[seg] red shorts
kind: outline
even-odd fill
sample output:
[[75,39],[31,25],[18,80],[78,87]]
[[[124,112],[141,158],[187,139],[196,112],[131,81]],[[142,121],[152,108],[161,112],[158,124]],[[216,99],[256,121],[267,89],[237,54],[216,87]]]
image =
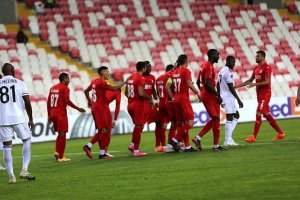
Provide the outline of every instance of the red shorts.
[[144,104],[138,103],[129,103],[127,108],[128,112],[131,117],[134,124],[140,126],[144,125]]
[[53,124],[54,132],[68,132],[68,121],[67,114],[56,113],[55,115],[52,111],[50,118],[50,119]]
[[175,122],[177,121],[176,119],[175,112],[174,103],[169,101],[168,101],[166,105],[167,112],[169,119],[171,122]]
[[216,96],[204,96],[202,97],[201,95],[201,100],[203,103],[206,109],[206,110],[211,118],[213,117],[217,117],[220,118],[220,104],[219,104]]
[[98,107],[93,110],[92,109],[92,114],[94,119],[96,128],[99,129],[106,128],[108,129],[112,127],[112,119],[110,111],[108,106],[101,106],[103,107]]
[[145,123],[149,123],[148,124],[158,121],[158,110],[156,106],[152,106],[151,104],[147,103],[144,106],[144,111]]
[[269,103],[271,96],[264,96],[266,97],[262,97],[258,98],[258,104],[256,112],[260,112],[264,114],[266,114],[270,112]]
[[185,121],[194,120],[194,113],[190,102],[188,101],[180,101],[182,102],[174,103],[175,108],[175,112],[176,120],[179,121]]
[[165,102],[160,102],[159,105],[158,117],[158,121],[163,124],[166,124],[170,122],[169,115],[168,117],[168,112],[167,103]]

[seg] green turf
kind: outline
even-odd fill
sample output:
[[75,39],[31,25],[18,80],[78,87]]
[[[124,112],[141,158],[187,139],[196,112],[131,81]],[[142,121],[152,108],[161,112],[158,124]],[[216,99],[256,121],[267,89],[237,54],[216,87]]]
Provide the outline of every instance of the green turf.
[[[67,156],[73,160],[68,163],[57,163],[53,158],[54,142],[32,144],[32,159],[29,170],[36,176],[36,180],[31,182],[17,179],[17,183],[12,185],[7,184],[8,177],[6,172],[0,170],[0,199],[105,199],[240,199],[299,199],[300,173],[300,166],[299,119],[277,121],[288,137],[283,141],[275,142],[271,140],[275,135],[274,131],[265,121],[255,144],[246,144],[243,140],[252,132],[253,124],[239,124],[234,134],[235,141],[242,144],[225,152],[212,152],[210,147],[212,143],[212,132],[208,133],[203,139],[204,148],[202,152],[171,154],[153,152],[154,147],[154,133],[143,133],[142,138],[141,150],[150,154],[145,157],[132,157],[127,149],[132,135],[113,136],[110,147],[111,153],[117,157],[109,160],[88,159],[81,148],[89,139],[71,140],[67,142]],[[13,146],[15,175],[19,173],[21,166],[21,146]],[[195,128],[190,132],[191,138],[198,132],[200,128]],[[94,146],[93,152],[96,159],[98,156],[98,146]],[[221,141],[223,141],[225,127],[221,127]]]

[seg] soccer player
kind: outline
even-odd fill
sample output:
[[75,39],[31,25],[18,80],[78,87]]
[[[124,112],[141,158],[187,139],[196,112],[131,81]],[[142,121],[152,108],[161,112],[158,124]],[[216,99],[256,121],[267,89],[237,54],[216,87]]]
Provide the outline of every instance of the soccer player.
[[132,135],[132,140],[128,148],[131,152],[133,156],[145,156],[146,154],[139,150],[139,147],[141,138],[141,134],[144,127],[145,121],[145,112],[144,105],[147,103],[144,101],[150,101],[153,105],[152,98],[152,97],[146,94],[144,90],[144,79],[142,75],[146,70],[146,63],[142,61],[140,61],[136,63],[136,68],[137,72],[133,74],[132,75],[129,80],[126,87],[126,91],[125,94],[128,99],[128,107],[127,107],[129,115],[130,115],[135,126]]
[[[0,151],[3,151],[3,144],[4,143],[0,142]],[[0,172],[2,170],[6,170],[6,168],[1,165],[1,162],[0,165]],[[0,73],[0,78],[1,80],[2,76]]]
[[[127,80],[119,85],[113,86],[107,83],[109,76],[109,71],[107,66],[101,66],[98,70],[99,78],[95,79],[91,83],[88,87],[84,92],[86,97],[88,101],[88,106],[91,107],[92,113],[98,133],[98,140],[100,151],[99,159],[108,159],[113,157],[113,156],[106,154],[110,141],[111,136],[112,124],[113,124],[111,115],[109,107],[109,102],[106,95],[106,91],[110,90],[113,91],[118,90],[127,83]],[[90,99],[89,93],[92,92],[92,95]]]
[[[185,152],[197,151],[189,145],[189,135],[188,133],[189,129],[193,127],[194,121],[194,114],[189,98],[189,89],[191,89],[198,97],[200,99],[199,93],[193,84],[191,77],[191,73],[189,69],[187,69],[188,63],[188,57],[183,54],[178,57],[176,64],[179,67],[173,72],[172,76],[168,80],[166,87],[167,92],[169,97],[171,98],[174,103],[175,112],[177,120],[182,125],[178,129],[176,136],[171,139],[171,144],[176,152],[179,152],[179,141],[184,140],[185,148]],[[172,94],[171,88],[172,82],[174,85],[174,91]]]
[[76,106],[70,99],[69,95],[70,91],[68,87],[70,80],[68,73],[61,73],[59,76],[59,83],[50,88],[50,89],[47,101],[48,123],[53,123],[54,131],[58,133],[56,141],[56,151],[54,155],[58,162],[66,162],[71,160],[67,158],[64,155],[66,144],[66,134],[68,131],[67,105],[77,110],[82,113],[85,113],[85,110]]
[[217,86],[218,92],[223,100],[222,105],[224,109],[226,114],[225,133],[225,138],[224,145],[227,146],[235,146],[239,144],[235,143],[232,137],[233,130],[234,130],[237,124],[239,117],[239,113],[235,105],[235,98],[238,102],[240,108],[244,107],[242,102],[238,96],[234,88],[234,83],[233,76],[231,72],[233,69],[235,65],[235,57],[231,56],[227,56],[226,61],[226,65],[221,70],[218,75],[218,81]]
[[[159,130],[160,143],[156,143],[156,145],[160,145],[157,150],[159,152],[165,152],[167,151],[166,144],[166,140],[165,133],[167,125],[170,121],[170,119],[168,113],[168,106],[167,108],[168,100],[168,95],[166,89],[166,84],[170,76],[169,73],[174,67],[173,65],[167,65],[166,69],[166,73],[158,77],[156,81],[157,95],[159,98],[158,123],[159,121],[160,126],[155,127]],[[175,135],[171,136],[174,137],[174,136]]]
[[[272,140],[283,140],[286,136],[282,131],[270,113],[269,103],[271,96],[271,76],[272,70],[270,66],[266,63],[265,58],[266,55],[265,52],[260,50],[256,52],[256,63],[259,64],[255,67],[251,76],[247,81],[236,86],[236,88],[242,87],[248,85],[248,88],[256,87],[257,98],[258,104],[256,112],[256,119],[253,134],[249,137],[244,140],[249,143],[254,143],[258,134],[262,121],[262,114],[266,118],[271,126],[276,130],[277,134]],[[251,83],[255,80],[255,83]]]
[[298,106],[299,106],[300,102],[300,83],[299,83],[297,91],[297,95],[295,101],[295,105]]
[[151,123],[155,122],[156,126],[155,131],[155,150],[153,151],[159,152],[166,150],[160,146],[161,143],[164,148],[166,146],[165,142],[161,141],[162,137],[161,135],[163,130],[158,120],[158,113],[157,94],[155,88],[155,81],[156,83],[155,77],[151,74],[151,65],[149,61],[145,61],[146,65],[146,70],[143,74],[144,82],[144,90],[147,95],[153,97],[154,101],[153,105],[150,101],[146,101],[144,106],[145,112],[144,110],[145,116],[145,123],[151,124]]
[[[0,111],[1,115],[0,120],[0,141],[3,142],[3,149],[5,166],[6,166],[9,177],[8,183],[16,183],[16,180],[13,169],[12,146],[12,140],[14,136],[14,132],[16,132],[18,138],[22,139],[23,145],[22,155],[23,157],[23,162],[22,169],[20,173],[20,178],[30,180],[35,180],[35,178],[32,174],[28,172],[28,167],[30,162],[31,156],[31,130],[33,129],[34,125],[32,114],[32,109],[30,100],[26,85],[20,80],[15,78],[14,75],[15,73],[13,65],[6,63],[2,67],[2,72],[4,76],[0,81]],[[26,123],[24,112],[24,106],[27,113],[29,121]]]
[[[107,100],[109,104],[115,100],[116,101],[116,105],[114,115],[114,119],[112,123],[112,128],[114,128],[117,122],[117,119],[120,111],[121,95],[121,90],[119,89],[120,90],[110,91],[112,90],[107,90],[105,95],[106,95]],[[93,158],[92,151],[91,153],[91,149],[93,145],[94,144],[99,141],[99,138],[100,134],[98,133],[96,133],[92,139],[91,139],[89,143],[84,146],[83,149],[86,153],[89,158]],[[107,154],[107,150],[106,150],[106,154],[111,157],[114,157],[108,153]],[[100,146],[100,143],[99,144]]]
[[198,149],[202,151],[201,143],[201,139],[211,128],[213,131],[214,144],[212,150],[216,152],[217,151],[222,151],[226,149],[219,145],[220,129],[220,105],[222,101],[221,97],[218,93],[216,89],[216,77],[215,70],[213,64],[218,62],[220,57],[220,53],[215,49],[210,49],[207,53],[208,58],[208,62],[203,62],[199,73],[197,81],[197,85],[201,92],[201,99],[211,119],[205,125],[202,129],[197,136],[192,139]]

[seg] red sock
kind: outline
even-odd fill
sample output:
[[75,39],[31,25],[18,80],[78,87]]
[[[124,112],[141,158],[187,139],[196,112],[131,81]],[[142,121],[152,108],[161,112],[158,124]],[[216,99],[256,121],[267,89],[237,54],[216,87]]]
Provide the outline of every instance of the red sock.
[[212,127],[212,120],[210,120],[210,121],[205,124],[205,125],[201,130],[198,135],[202,138]]
[[269,115],[265,115],[265,117],[268,121],[271,126],[275,129],[277,133],[282,133],[282,131],[278,125],[275,120],[272,116],[271,114],[267,114]]
[[191,146],[190,145],[189,134],[188,130],[183,136],[183,139],[185,147]]
[[166,128],[160,127],[160,131],[161,135],[160,133],[161,138],[161,140],[160,138],[161,144],[162,146],[166,146],[166,138],[165,131],[166,133]]
[[99,138],[99,133],[96,133],[90,141],[91,144],[96,144],[94,143],[98,142]]
[[261,115],[256,115],[256,120],[254,128],[254,130],[253,134],[255,138],[256,138],[256,137],[258,133],[262,123],[262,119]]
[[104,150],[107,149],[110,139],[110,134],[108,133],[101,133],[100,138],[100,150]]
[[173,125],[172,124],[169,130],[168,139],[169,144],[170,142],[170,141],[174,136],[175,138],[176,132],[177,127]]
[[155,147],[160,146],[161,140],[161,134],[160,136],[161,132],[160,129],[161,127],[156,126],[155,131]]
[[220,130],[220,121],[212,120],[213,138],[214,136],[214,145],[218,145],[219,144]]
[[58,134],[56,140],[56,148],[55,149],[57,153],[59,153],[60,139],[61,138]]
[[143,130],[143,127],[135,127],[132,134],[132,143],[134,143],[134,150],[138,150],[139,148],[141,138],[141,134]]
[[192,126],[191,125],[187,123],[188,124],[184,124],[179,130],[176,136],[175,137],[176,140],[179,141],[183,138],[183,135],[188,133],[188,131]]
[[59,143],[59,149],[58,154],[59,152],[59,157],[60,159],[64,157],[65,148],[66,146],[66,136],[60,136]]

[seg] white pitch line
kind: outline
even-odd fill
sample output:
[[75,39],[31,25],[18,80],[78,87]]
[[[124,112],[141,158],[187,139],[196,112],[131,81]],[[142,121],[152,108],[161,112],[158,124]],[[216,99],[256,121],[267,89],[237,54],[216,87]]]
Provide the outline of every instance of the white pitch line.
[[[250,146],[267,145],[285,144],[297,144],[300,142],[287,142],[281,141],[283,142],[271,142],[257,143],[247,144],[249,143],[241,144],[237,146],[231,148],[238,148],[238,146]],[[53,154],[44,154],[40,155],[31,155],[32,158],[47,157],[53,157]],[[85,155],[85,153],[83,152],[78,152],[74,153],[65,153],[65,155]],[[119,153],[128,152],[130,151],[109,151],[109,153]],[[210,148],[213,146],[202,146],[202,147],[206,148]],[[13,158],[22,158],[22,156],[16,156]],[[98,151],[96,152],[92,152],[93,154],[97,154],[100,152]],[[144,150],[148,151],[152,151],[153,150],[147,149]]]

